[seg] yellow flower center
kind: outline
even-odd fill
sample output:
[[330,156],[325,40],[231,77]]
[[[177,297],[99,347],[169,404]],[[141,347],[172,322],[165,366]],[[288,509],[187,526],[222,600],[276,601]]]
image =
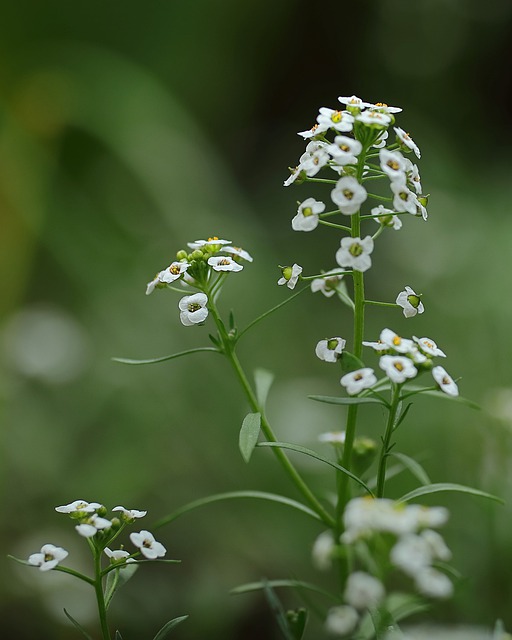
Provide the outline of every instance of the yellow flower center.
[[361,255],[363,253],[363,249],[361,245],[357,243],[353,243],[350,247],[349,252],[352,256],[357,257]]
[[394,160],[390,160],[386,163],[388,167],[395,171],[399,170],[400,166],[398,162]]
[[352,200],[353,196],[354,198],[354,193],[352,190],[348,189],[344,189],[342,192],[344,196],[347,200]]
[[395,346],[399,346],[400,345],[402,341],[401,337],[397,336],[395,336],[392,341],[392,342]]
[[343,116],[341,111],[336,111],[331,115],[331,119],[333,123],[338,123],[342,120]]
[[404,368],[404,366],[399,362],[395,362],[393,365],[396,370],[400,372],[402,372]]

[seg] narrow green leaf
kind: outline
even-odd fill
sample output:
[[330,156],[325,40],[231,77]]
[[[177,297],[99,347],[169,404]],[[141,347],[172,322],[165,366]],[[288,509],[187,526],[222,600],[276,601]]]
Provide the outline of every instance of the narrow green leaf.
[[236,491],[217,494],[196,500],[181,507],[169,515],[158,521],[152,528],[155,529],[170,523],[179,517],[197,508],[213,503],[226,500],[251,498],[252,499],[261,499],[289,506],[308,515],[316,520],[321,520],[320,516],[310,508],[296,501],[281,495],[258,491],[248,491]]
[[269,391],[274,380],[274,374],[267,370],[261,368],[255,369],[254,375],[256,391],[257,400],[260,407],[264,409],[265,407]]
[[306,590],[315,592],[324,596],[336,602],[340,598],[336,595],[328,592],[312,583],[288,579],[277,579],[264,582],[263,581],[248,583],[236,587],[230,591],[230,595],[238,595],[264,589],[266,584],[270,585],[273,588],[289,588],[299,590]]
[[395,420],[393,427],[393,431],[397,429],[403,421],[409,412],[413,404],[412,402],[407,405],[405,409],[406,410],[401,411],[401,407],[402,403],[400,401],[399,406],[400,407]]
[[117,629],[115,635],[115,640],[122,640],[122,638],[121,634]]
[[173,619],[165,624],[156,635],[153,640],[162,640],[167,636],[169,632],[179,624],[184,621],[190,616],[185,615]]
[[346,405],[371,404],[380,404],[384,405],[388,404],[383,400],[378,398],[368,396],[360,397],[338,397],[314,395],[309,396],[309,398],[316,401],[329,404]]
[[88,640],[92,640],[92,638],[85,630],[68,612],[65,608],[63,610],[66,616],[80,633]]
[[399,499],[398,502],[407,502],[420,496],[439,492],[450,491],[465,493],[489,499],[504,504],[504,500],[486,492],[463,485],[451,483],[435,483],[420,487],[406,494]]
[[111,571],[107,574],[105,594],[105,606],[108,608],[116,591],[124,585],[127,581],[133,577],[138,568],[138,563],[127,563]]
[[412,396],[420,394],[452,401],[460,403],[476,410],[481,410],[480,405],[468,399],[461,396],[452,396],[442,391],[429,388],[409,386],[406,386],[401,397],[402,400]]
[[428,475],[422,466],[416,460],[405,454],[397,452],[391,452],[390,455],[396,458],[401,461],[404,465],[419,481],[423,485],[430,485],[431,481]]
[[345,304],[352,309],[355,309],[355,305],[354,302],[348,293],[346,285],[344,281],[341,281],[336,288],[336,292],[339,299]]
[[166,356],[150,359],[140,359],[142,360],[113,357],[112,361],[124,364],[133,365],[141,365],[158,363],[170,360],[194,353],[203,352],[209,352],[220,353],[219,348],[209,347],[200,347],[180,352]]
[[249,462],[253,451],[257,443],[261,425],[261,413],[250,413],[244,418],[239,435],[239,448],[243,458],[246,463]]
[[291,450],[309,456],[325,463],[350,477],[360,485],[373,497],[373,493],[363,480],[362,480],[354,474],[340,465],[318,454],[314,451],[301,446],[290,443],[280,442],[266,442],[260,442],[257,446],[261,447],[265,446],[270,447],[274,447]]

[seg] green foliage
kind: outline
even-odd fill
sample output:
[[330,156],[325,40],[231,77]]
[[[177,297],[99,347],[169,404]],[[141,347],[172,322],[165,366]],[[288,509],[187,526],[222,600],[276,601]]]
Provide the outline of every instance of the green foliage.
[[253,451],[257,443],[260,431],[261,423],[261,413],[250,413],[244,418],[239,436],[239,448],[243,458],[246,463],[249,462]]

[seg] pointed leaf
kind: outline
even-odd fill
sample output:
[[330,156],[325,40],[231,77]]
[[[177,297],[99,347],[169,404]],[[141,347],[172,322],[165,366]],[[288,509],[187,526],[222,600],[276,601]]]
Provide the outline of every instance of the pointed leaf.
[[280,442],[266,442],[260,442],[257,446],[262,447],[264,446],[269,447],[273,447],[291,450],[300,453],[304,454],[323,462],[347,475],[360,485],[373,497],[373,493],[363,480],[362,480],[354,474],[340,465],[318,454],[314,451],[301,446],[290,443]]
[[390,455],[396,458],[401,461],[404,465],[419,481],[423,485],[430,485],[431,481],[428,475],[421,465],[414,459],[407,455],[402,453],[396,452],[391,452]]
[[269,391],[274,380],[274,374],[267,370],[261,368],[255,369],[254,375],[257,399],[260,406],[264,410]]
[[66,616],[80,633],[88,640],[92,640],[92,638],[76,620],[69,614],[65,608],[64,607],[64,612]]
[[423,495],[446,491],[452,491],[466,493],[479,497],[483,497],[504,504],[504,500],[486,492],[463,485],[451,483],[435,483],[420,487],[406,494],[399,499],[398,502],[406,502]]
[[428,387],[427,388],[416,386],[406,386],[402,395],[402,399],[405,399],[411,396],[420,394],[457,402],[464,404],[471,408],[478,410],[481,410],[480,405],[468,399],[461,396],[452,396],[442,391],[433,389]]
[[164,640],[167,636],[169,632],[179,624],[184,621],[190,616],[185,615],[173,619],[165,624],[156,635],[153,640]]
[[341,301],[352,309],[354,309],[355,305],[352,299],[349,295],[347,289],[345,281],[341,281],[336,288],[336,292],[338,297]]
[[268,581],[264,581],[263,584],[264,592],[270,607],[278,623],[280,629],[283,635],[286,640],[294,640],[293,636],[289,628],[287,618],[280,601],[273,590]]
[[134,575],[138,568],[138,563],[127,563],[111,571],[107,574],[105,594],[105,606],[108,608],[116,591],[126,583]]
[[115,640],[122,640],[122,638],[121,634],[117,629],[115,635]]
[[170,360],[194,353],[203,352],[209,352],[220,353],[219,349],[211,347],[200,347],[180,352],[166,356],[150,359],[141,359],[143,360],[112,357],[112,361],[124,364],[133,365],[141,365],[158,363]]
[[265,589],[265,585],[269,585],[273,588],[289,588],[299,590],[306,590],[318,593],[336,602],[340,599],[338,596],[326,591],[312,583],[289,579],[277,579],[263,582],[263,581],[248,583],[236,587],[230,591],[230,594],[237,595]]
[[202,506],[212,503],[227,500],[245,498],[261,499],[289,506],[304,513],[317,520],[321,520],[320,516],[310,508],[296,501],[281,495],[258,491],[234,491],[205,497],[187,504],[181,507],[169,515],[158,521],[152,528],[155,529],[170,523],[182,515]]
[[261,424],[261,413],[250,413],[244,418],[239,436],[239,448],[245,462],[248,463],[258,440]]
[[325,403],[329,404],[346,405],[371,404],[377,404],[388,405],[383,399],[367,396],[361,397],[339,397],[316,395],[309,396],[309,398],[316,401]]

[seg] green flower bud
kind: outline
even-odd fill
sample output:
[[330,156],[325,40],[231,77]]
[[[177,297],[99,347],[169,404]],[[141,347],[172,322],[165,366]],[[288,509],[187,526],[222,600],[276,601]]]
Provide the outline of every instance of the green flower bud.
[[281,267],[282,271],[282,274],[285,279],[285,280],[289,281],[292,275],[292,268],[291,266]]
[[176,257],[178,261],[187,261],[188,259],[188,255],[186,251],[182,249],[177,252]]
[[190,259],[193,260],[202,260],[204,257],[204,255],[202,251],[198,249],[195,249],[190,256]]

